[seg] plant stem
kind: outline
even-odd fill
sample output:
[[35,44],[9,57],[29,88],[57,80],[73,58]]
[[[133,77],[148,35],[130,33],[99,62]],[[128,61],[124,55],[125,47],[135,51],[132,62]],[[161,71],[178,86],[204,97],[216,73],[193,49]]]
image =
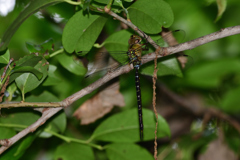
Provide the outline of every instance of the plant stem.
[[77,2],[69,0],[63,0],[66,2],[73,5],[80,5],[81,3],[81,1]]
[[58,55],[58,54],[63,52],[64,50],[65,49],[60,49],[54,52],[50,55],[49,56],[50,58],[55,56]]
[[[48,128],[44,129],[44,132],[50,133],[51,134],[56,137],[57,137],[69,143],[72,142],[76,142],[82,144],[88,145],[95,148],[99,150],[103,150],[103,147],[102,146],[90,143],[89,143],[86,141],[74,138],[69,137],[59,134],[56,132],[55,132]],[[0,123],[0,127],[16,128],[20,128],[24,129],[28,127],[28,126],[16,124],[4,124]]]

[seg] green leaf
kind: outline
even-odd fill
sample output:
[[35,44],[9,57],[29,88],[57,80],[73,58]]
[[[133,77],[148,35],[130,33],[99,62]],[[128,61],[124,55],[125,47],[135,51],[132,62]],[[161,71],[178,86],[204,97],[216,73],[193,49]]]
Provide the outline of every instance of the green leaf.
[[[139,126],[138,114],[137,109],[132,109],[112,116],[100,124],[95,130],[91,138],[93,139],[105,141],[116,142],[135,142],[140,141]],[[145,109],[143,109],[143,116],[144,132],[143,130],[144,136],[144,140],[149,140],[154,139],[155,123],[155,116],[153,112],[149,110]],[[159,115],[158,120],[158,137],[162,137],[169,136],[170,132],[169,127],[166,121]]]
[[[116,32],[112,34],[106,39],[102,45],[104,45],[104,46],[109,52],[114,51],[114,52],[117,51],[127,51],[129,46],[128,41],[130,37],[133,34],[127,30],[122,30],[117,32]],[[127,54],[126,55],[127,57]]]
[[128,8],[130,18],[132,22],[133,23],[143,31],[151,34],[155,34],[161,32],[162,28],[163,27],[167,28],[171,26],[173,22],[174,18],[172,10],[168,3],[162,0],[138,0],[132,5]]
[[[121,6],[120,2],[122,1],[131,2],[134,0],[114,0],[112,5],[120,6],[121,8]],[[109,0],[94,0],[94,2],[103,3],[101,4],[106,4],[106,6],[109,2]]]
[[5,96],[6,96],[8,101],[11,101],[13,97],[16,97],[15,93],[17,89],[17,87],[15,83],[10,83],[12,84],[8,85],[7,89],[8,95],[8,97],[5,92]]
[[52,50],[53,43],[54,43],[52,38],[50,39],[49,39],[44,42],[40,44],[35,44],[28,42],[26,42],[26,46],[30,53],[43,53],[43,54]]
[[19,27],[29,16],[38,11],[40,10],[38,9],[42,9],[51,5],[54,5],[61,2],[64,2],[64,0],[33,0],[35,1],[30,1],[30,2],[24,10],[22,11],[11,25],[4,34],[2,38],[2,40],[0,44],[0,51],[2,51],[6,49],[12,37],[15,33]]
[[19,66],[15,67],[12,71],[12,75],[14,73],[25,72],[29,72],[33,74],[39,79],[41,79],[43,75],[43,74],[34,68],[30,66]]
[[[16,67],[23,66],[29,66],[33,67],[37,65],[39,61],[43,59],[43,57],[41,56],[37,56],[34,54],[29,54],[31,55],[27,55],[21,58],[17,61],[15,62],[16,66]],[[9,83],[13,82],[16,78],[23,74],[24,73],[15,73],[11,74],[10,78]]]
[[84,51],[88,51],[90,50],[97,39],[102,30],[102,29],[105,24],[107,20],[107,18],[103,16],[95,15],[83,15],[83,11],[78,11],[74,16],[70,18],[64,29],[63,34],[62,42],[65,50],[70,53],[74,52]]
[[[165,57],[159,60],[158,61],[157,66],[158,70],[157,75],[159,76],[174,75],[179,77],[183,77],[182,71],[178,61],[176,57],[168,58],[170,57]],[[152,76],[154,71],[154,63],[147,63],[147,64],[142,66],[140,72],[141,70],[141,74],[143,74],[147,75]]]
[[86,69],[83,64],[82,62],[75,60],[74,61],[74,57],[71,55],[66,54],[68,53],[64,53],[62,54],[61,54],[57,56],[58,60],[62,66],[72,73],[77,75],[81,76],[85,75],[86,71]]
[[13,125],[18,125],[20,126],[15,129],[20,130],[21,130],[26,127],[30,125],[36,121],[40,116],[41,115],[34,113],[36,112],[21,112],[17,113],[11,114],[6,117],[2,117],[0,122],[3,124],[4,124],[9,127],[11,127]]
[[154,160],[153,156],[144,148],[141,147],[135,144],[129,144],[115,143],[113,144],[108,145],[104,148],[106,148],[106,150],[109,160],[131,160],[135,159],[140,160]]
[[240,113],[240,106],[238,105],[240,102],[239,93],[240,95],[240,87],[236,88],[235,88],[229,91],[225,94],[221,100],[220,104],[221,108],[222,109],[226,112],[234,114]]
[[216,0],[218,8],[218,13],[216,18],[215,21],[216,22],[220,19],[226,9],[227,3],[227,1],[225,0]]
[[235,73],[239,73],[240,64],[240,60],[238,59],[234,59],[231,58],[227,59],[222,59],[208,62],[202,63],[199,65],[194,66],[187,70],[185,77],[186,78],[185,82],[189,85],[203,88],[216,87],[220,85],[222,79],[225,75]]
[[95,160],[94,154],[92,150],[89,146],[77,143],[65,143],[57,147],[57,149],[54,154],[54,160],[60,160],[58,159],[69,160],[75,160],[79,159],[91,160]]
[[14,160],[18,159],[24,154],[26,150],[32,143],[36,136],[35,134],[30,134],[28,135],[19,141],[7,150],[1,155],[0,154],[0,159],[3,160]]
[[[0,133],[0,139],[6,139],[10,138],[16,134],[16,130],[15,132],[14,129],[10,128],[2,127],[0,127],[0,131],[1,135]],[[1,123],[1,120],[0,122]],[[1,126],[1,124],[0,125]]]
[[30,66],[34,67],[39,61],[43,59],[43,58],[42,56],[38,56],[34,54],[30,54],[28,55],[27,55],[21,58],[17,61],[15,62],[16,64],[16,66]]
[[4,64],[8,64],[10,59],[10,54],[8,49],[4,54],[0,56],[0,63]]
[[47,72],[49,64],[45,59],[40,60],[38,63],[34,68],[42,72],[43,76],[41,80],[37,80],[39,79],[34,75],[30,73],[25,73],[16,78],[16,83],[19,89],[21,90],[22,94],[29,92],[39,86],[47,76],[48,72]]
[[106,49],[108,50],[110,55],[116,60],[121,63],[128,61],[128,58],[127,53],[129,45],[128,42],[129,39],[132,34],[128,31],[126,30],[122,30],[117,32],[116,32],[108,37],[104,42],[103,44]]
[[26,99],[27,102],[58,102],[59,100],[56,96],[51,93],[47,91],[45,91],[39,95],[35,96],[35,95],[28,96]]
[[57,68],[57,67],[53,65],[49,65],[48,76],[46,80],[44,81],[43,86],[50,86],[59,84],[61,81],[59,77],[55,75],[54,71],[55,72]]

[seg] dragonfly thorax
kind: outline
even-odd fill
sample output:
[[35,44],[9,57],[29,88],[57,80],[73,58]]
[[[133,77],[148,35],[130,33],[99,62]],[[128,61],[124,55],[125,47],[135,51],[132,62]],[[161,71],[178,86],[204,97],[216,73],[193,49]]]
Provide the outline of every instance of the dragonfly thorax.
[[129,63],[132,64],[133,64],[134,68],[138,68],[140,67],[142,63],[141,62],[141,51],[142,53],[141,45],[139,44],[135,44],[131,46],[130,47],[127,53],[127,54],[129,58]]
[[139,68],[141,65],[141,59],[142,49],[143,51],[141,41],[142,41],[141,37],[136,35],[131,35],[131,36],[128,42],[129,44],[129,49],[127,53],[127,54],[129,58],[129,63],[132,64],[133,64],[134,68]]

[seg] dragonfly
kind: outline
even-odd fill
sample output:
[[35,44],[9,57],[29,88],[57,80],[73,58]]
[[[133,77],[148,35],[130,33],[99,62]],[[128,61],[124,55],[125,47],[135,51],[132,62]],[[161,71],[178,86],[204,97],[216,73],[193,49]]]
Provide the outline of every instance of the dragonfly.
[[142,44],[141,45],[142,38],[139,36],[135,35],[131,35],[131,36],[128,42],[129,44],[129,48],[127,52],[128,58],[129,56],[129,63],[132,64],[135,70],[135,83],[137,99],[138,107],[139,124],[140,132],[140,139],[143,140],[143,127],[142,110],[141,92],[140,83],[139,70],[141,65],[142,65],[141,59],[142,51],[144,50],[148,50],[148,48],[147,47],[143,48],[144,45],[146,46],[146,44]]
[[[127,62],[119,65],[114,65],[116,64],[107,67],[107,70],[115,71],[114,70],[119,68],[119,66],[120,66],[127,63],[133,65],[135,72],[135,83],[137,100],[138,110],[139,125],[140,135],[140,140],[143,140],[143,131],[144,127],[143,123],[142,104],[141,91],[140,82],[139,71],[140,67],[142,64],[142,55],[143,51],[149,51],[147,39],[146,37],[143,38],[147,40],[146,41],[145,43],[142,43],[142,39],[140,36],[136,35],[131,35],[128,41],[128,46],[129,44],[128,51],[123,52],[128,58]],[[86,73],[86,77],[88,77],[93,74],[94,74],[99,71],[106,70],[106,67],[105,69],[99,68],[95,66],[96,67],[91,68],[87,74]],[[173,32],[179,32],[179,30],[175,30],[170,32],[163,37],[161,38],[163,39],[167,39],[168,36],[172,35]],[[121,54],[121,52],[117,52],[115,53],[111,52],[110,55],[119,54]],[[100,53],[100,57],[103,57],[103,55],[105,56],[104,52],[102,53]],[[80,52],[83,53],[83,51]]]

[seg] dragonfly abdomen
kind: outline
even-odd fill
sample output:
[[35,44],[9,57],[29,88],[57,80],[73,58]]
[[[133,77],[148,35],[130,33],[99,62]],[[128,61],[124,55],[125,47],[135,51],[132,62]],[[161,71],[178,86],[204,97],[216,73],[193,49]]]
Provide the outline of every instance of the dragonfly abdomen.
[[137,68],[135,68],[135,77],[136,93],[137,97],[138,109],[139,120],[140,130],[140,139],[143,140],[143,126],[142,113],[142,109],[141,94],[140,82],[139,73],[139,67]]

